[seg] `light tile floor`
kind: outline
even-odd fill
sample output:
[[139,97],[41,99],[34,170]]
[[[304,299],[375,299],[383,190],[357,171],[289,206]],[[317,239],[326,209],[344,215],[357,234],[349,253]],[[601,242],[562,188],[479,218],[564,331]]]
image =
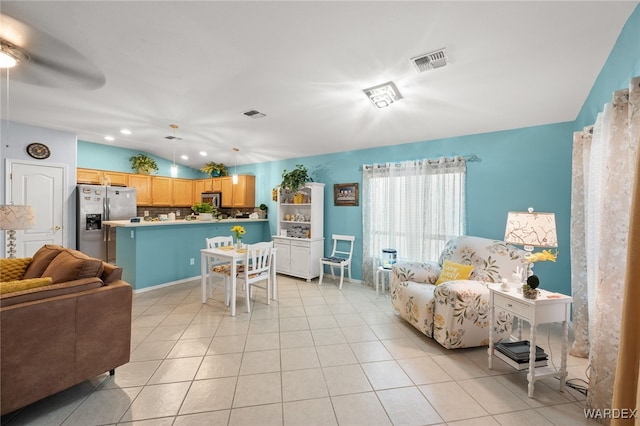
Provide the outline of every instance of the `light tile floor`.
[[[244,312],[244,294],[238,297],[238,315],[231,318],[218,289],[206,304],[201,304],[199,282],[190,282],[134,295],[131,363],[116,369],[115,376],[102,375],[2,418],[2,425],[174,425],[368,425],[575,425],[598,424],[583,417],[584,395],[571,388],[558,393],[558,379],[551,378],[535,383],[535,398],[527,398],[526,373],[516,372],[497,359],[492,370],[488,370],[486,348],[447,350],[415,330],[393,313],[388,293],[377,296],[372,288],[347,282],[340,292],[330,278],[321,285],[278,275],[279,301],[266,305],[264,294],[256,291],[251,315]],[[539,342],[559,365],[560,350],[560,324],[540,326]],[[585,378],[586,360],[569,357],[569,379]]]

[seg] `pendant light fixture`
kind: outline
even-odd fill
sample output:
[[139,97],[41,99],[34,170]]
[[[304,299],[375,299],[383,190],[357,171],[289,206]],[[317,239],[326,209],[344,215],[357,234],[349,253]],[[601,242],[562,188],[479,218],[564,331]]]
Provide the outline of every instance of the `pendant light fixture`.
[[233,147],[235,161],[234,166],[234,173],[232,176],[232,182],[234,185],[238,183],[237,164],[237,153],[239,152],[239,148]]
[[[173,163],[170,170],[171,176],[172,177],[177,177],[178,173],[178,168],[175,162],[175,144],[174,142],[173,151]],[[176,130],[180,127],[176,124],[171,124],[170,126],[173,130],[173,136],[174,141],[176,139],[175,134]]]

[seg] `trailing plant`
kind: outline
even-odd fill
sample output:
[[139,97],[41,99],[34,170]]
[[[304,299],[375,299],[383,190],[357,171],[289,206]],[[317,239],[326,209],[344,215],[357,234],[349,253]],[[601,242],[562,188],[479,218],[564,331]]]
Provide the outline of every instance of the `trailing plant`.
[[140,173],[148,174],[151,172],[155,172],[159,170],[156,161],[147,155],[142,153],[138,153],[140,154],[130,157],[130,161],[132,165],[132,169],[137,171]]
[[259,209],[265,211],[268,209],[267,205],[263,203],[261,205],[260,203]]
[[213,177],[214,176],[228,176],[228,170],[226,166],[222,163],[208,162],[199,170],[208,174]]
[[299,188],[303,187],[308,182],[312,182],[313,180],[309,175],[306,167],[300,164],[297,164],[295,169],[289,172],[285,169],[282,174],[282,179],[281,188],[285,190],[289,191],[293,193],[297,192]]

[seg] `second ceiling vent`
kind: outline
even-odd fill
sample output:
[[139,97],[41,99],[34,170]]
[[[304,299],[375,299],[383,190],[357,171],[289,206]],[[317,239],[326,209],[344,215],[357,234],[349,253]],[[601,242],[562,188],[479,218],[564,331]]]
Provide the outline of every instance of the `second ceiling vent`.
[[447,65],[448,61],[446,51],[446,47],[438,50],[411,58],[411,61],[416,68],[418,72],[422,72],[443,67]]

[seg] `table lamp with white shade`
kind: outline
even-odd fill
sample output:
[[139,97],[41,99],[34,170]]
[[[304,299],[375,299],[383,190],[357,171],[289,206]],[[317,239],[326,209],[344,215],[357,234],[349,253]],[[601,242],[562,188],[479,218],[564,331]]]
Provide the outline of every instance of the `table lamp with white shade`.
[[0,205],[0,229],[7,231],[8,239],[7,238],[8,256],[10,258],[15,258],[16,252],[16,242],[15,231],[29,229],[35,226],[35,216],[33,208],[31,206],[23,205]]
[[[528,254],[526,257],[529,263],[526,275],[527,276],[523,277],[525,281],[530,273],[531,266],[534,261],[530,260],[536,256],[532,253],[535,247],[548,248],[557,248],[557,234],[554,213],[534,212],[534,208],[529,208],[527,212],[509,212],[506,225],[504,241],[513,245],[521,245]],[[555,255],[548,253],[554,259],[549,259],[541,258],[536,260],[551,260],[555,261]]]

